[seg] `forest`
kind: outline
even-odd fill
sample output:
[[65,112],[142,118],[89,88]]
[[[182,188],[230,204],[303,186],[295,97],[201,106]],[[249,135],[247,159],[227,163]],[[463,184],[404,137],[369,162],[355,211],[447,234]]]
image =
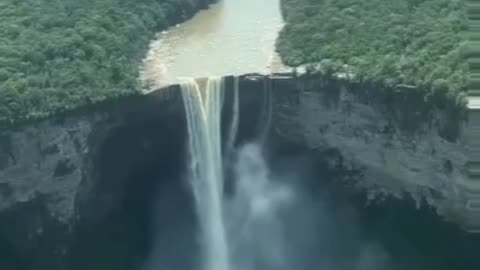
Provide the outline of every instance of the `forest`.
[[180,21],[194,11],[202,0],[41,0],[2,0],[0,7],[0,124],[11,124],[21,121],[46,117],[50,115],[107,99],[138,93],[140,88],[138,81],[139,65],[155,32]]
[[[25,120],[42,118],[104,100],[139,93],[138,71],[141,60],[154,33],[182,20],[192,13],[202,0],[2,0],[0,7],[0,124],[10,124]],[[356,80],[391,86],[401,85],[414,86],[425,91],[425,98],[442,96],[460,104],[467,84],[467,68],[461,56],[464,50],[462,33],[466,27],[463,0],[281,0],[283,13],[286,23],[277,42],[277,48],[284,62],[292,66],[319,64],[328,70],[345,71],[346,67],[355,75]]]
[[467,27],[464,2],[459,0],[299,0],[282,0],[282,13],[287,23],[277,42],[277,48],[284,62],[292,66],[308,65],[321,67],[319,72],[349,72],[355,75],[355,81],[377,84],[383,87],[408,86],[402,89],[421,89],[425,95],[425,99],[443,97],[439,99],[453,101],[455,105],[464,105],[463,98],[467,83],[467,66],[461,55],[466,50],[464,33]]

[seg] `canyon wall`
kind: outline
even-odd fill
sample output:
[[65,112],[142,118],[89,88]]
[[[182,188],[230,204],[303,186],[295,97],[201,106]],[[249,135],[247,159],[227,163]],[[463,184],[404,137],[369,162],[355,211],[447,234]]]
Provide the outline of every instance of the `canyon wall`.
[[[182,133],[182,105],[178,87],[173,86],[146,96],[134,96],[104,103],[46,120],[26,124],[0,132],[0,250],[2,243],[8,243],[8,249],[15,250],[15,257],[22,261],[29,261],[32,265],[68,269],[61,261],[73,239],[78,223],[95,225],[103,219],[120,203],[127,190],[128,170],[140,163],[149,155],[148,144],[157,138],[147,137],[163,131],[168,133],[170,129],[180,129],[173,134]],[[122,137],[121,145],[108,146],[120,136]],[[106,150],[112,152],[110,157],[105,157]],[[0,267],[2,262],[6,258],[0,258]],[[112,179],[108,183],[102,179]],[[149,134],[145,129],[153,130]],[[26,264],[25,269],[32,267]],[[104,170],[100,166],[109,168]]]
[[345,166],[361,170],[362,178],[352,184],[365,191],[373,201],[380,201],[386,196],[393,196],[398,198],[411,197],[419,205],[425,203],[435,208],[439,214],[460,224],[464,222],[464,214],[466,202],[464,183],[468,178],[465,166],[467,162],[467,146],[463,140],[462,130],[466,123],[460,114],[456,116],[434,107],[427,106],[420,95],[411,94],[407,91],[394,91],[387,93],[385,89],[376,89],[372,87],[312,79],[284,80],[285,86],[275,87],[274,130],[280,136],[318,150],[333,148],[341,152]]
[[[0,250],[6,250],[10,261],[0,265],[5,267],[14,264],[12,260],[29,261],[32,265],[70,269],[65,258],[80,234],[106,221],[131,194],[134,186],[147,186],[139,192],[148,192],[151,182],[141,182],[137,176],[143,170],[170,169],[181,170],[179,163],[184,159],[185,123],[183,104],[178,84],[140,96],[133,96],[106,102],[53,118],[4,130],[0,134]],[[378,90],[336,82],[327,82],[320,79],[298,78],[293,74],[279,74],[268,76],[252,74],[240,77],[240,137],[246,140],[255,135],[258,115],[264,110],[265,89],[272,89],[272,113],[270,138],[301,145],[315,151],[334,150],[341,154],[342,166],[361,172],[349,185],[366,192],[373,203],[380,201],[386,196],[402,197],[410,195],[418,204],[426,203],[435,208],[440,215],[460,224],[464,221],[465,198],[462,183],[465,179],[466,149],[462,139],[460,120],[434,108],[424,108],[416,96],[406,96],[399,93],[387,96]],[[233,84],[233,78],[227,77],[227,103]],[[28,265],[21,269],[32,269]]]

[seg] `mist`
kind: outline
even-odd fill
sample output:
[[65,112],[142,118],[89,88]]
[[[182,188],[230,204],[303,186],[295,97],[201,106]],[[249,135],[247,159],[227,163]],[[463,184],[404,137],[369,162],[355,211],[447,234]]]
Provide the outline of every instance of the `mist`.
[[[339,202],[326,184],[313,191],[306,183],[322,181],[321,176],[313,163],[303,157],[288,157],[277,160],[273,157],[266,158],[267,149],[257,143],[248,143],[233,151],[226,167],[232,170],[230,174],[232,185],[231,190],[223,199],[223,215],[232,270],[288,270],[292,269],[305,270],[319,269],[338,270],[385,270],[394,269],[392,258],[379,242],[364,235],[356,208],[346,202]],[[158,197],[153,215],[158,232],[153,232],[155,239],[155,246],[143,269],[148,270],[197,270],[202,269],[203,252],[197,214],[191,215],[195,211],[193,205],[193,194],[189,195],[191,199],[185,202],[185,194],[181,196],[170,190],[162,190]],[[182,180],[186,193],[191,193],[192,189],[188,180]],[[275,164],[273,171],[271,164]]]
[[[335,158],[328,154],[298,147],[292,152],[275,148],[289,148],[289,145],[270,143],[266,132],[260,132],[252,138],[246,139],[238,134],[240,121],[246,121],[235,107],[239,101],[234,92],[229,120],[222,130],[221,115],[224,104],[224,84],[221,78],[212,77],[201,83],[195,80],[188,80],[181,85],[188,125],[189,138],[183,173],[176,179],[172,179],[173,186],[159,188],[152,214],[152,223],[149,234],[152,238],[151,252],[140,270],[389,270],[439,270],[466,265],[463,258],[470,256],[468,252],[451,252],[449,239],[442,240],[442,233],[450,236],[460,248],[469,244],[457,230],[449,227],[428,209],[417,209],[406,200],[385,201],[376,206],[367,206],[361,191],[350,188],[343,183],[344,177],[350,173],[346,168],[329,166]],[[269,117],[260,117],[258,124],[267,130]],[[266,101],[261,115],[267,116],[270,109]]]

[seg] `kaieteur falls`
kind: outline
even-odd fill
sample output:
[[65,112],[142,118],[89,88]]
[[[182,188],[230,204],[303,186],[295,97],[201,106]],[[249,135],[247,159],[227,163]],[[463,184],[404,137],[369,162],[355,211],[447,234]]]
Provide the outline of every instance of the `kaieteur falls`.
[[[227,133],[222,137],[222,111],[225,99],[224,78],[213,77],[206,79],[187,79],[180,83],[186,112],[189,138],[187,169],[199,225],[198,237],[200,244],[199,269],[210,270],[289,269],[284,261],[286,257],[281,232],[275,224],[276,208],[289,201],[291,194],[287,188],[270,183],[268,168],[262,154],[261,140],[266,128],[260,128],[258,141],[245,144],[236,149],[235,144],[238,128],[239,116],[238,79],[234,79],[234,85]],[[229,184],[233,182],[233,192],[226,192],[227,174],[226,167],[232,168]],[[233,163],[227,167],[224,163]],[[262,124],[269,124],[266,119]]]
[[[381,270],[390,269],[387,265],[389,258],[381,245],[361,239],[355,227],[355,219],[347,221],[346,228],[337,225],[345,222],[345,216],[350,219],[351,213],[341,207],[333,210],[323,196],[312,195],[301,182],[310,177],[312,171],[308,161],[288,157],[285,164],[276,167],[277,157],[270,161],[268,137],[271,113],[271,87],[265,83],[257,106],[261,107],[256,119],[243,119],[254,132],[255,136],[249,139],[241,138],[240,124],[242,112],[240,104],[239,79],[233,78],[233,87],[227,91],[226,79],[221,77],[211,77],[203,79],[182,79],[180,84],[185,112],[188,135],[184,164],[184,174],[195,213],[193,250],[186,250],[177,258],[170,258],[168,254],[152,253],[143,270],[295,270],[321,269],[336,270],[350,269],[359,270]],[[173,259],[190,261],[187,267]],[[169,247],[165,239],[156,244]],[[180,227],[174,234],[185,233]]]
[[[184,120],[181,124],[187,130],[180,159],[181,171],[174,182],[180,183],[182,192],[167,188],[156,196],[162,201],[156,204],[163,210],[152,215],[153,220],[162,220],[162,226],[154,225],[154,241],[152,250],[141,270],[395,270],[428,270],[439,269],[452,270],[451,265],[469,265],[470,249],[463,248],[452,251],[451,246],[466,247],[475,243],[465,240],[427,209],[421,211],[410,205],[403,206],[404,202],[386,201],[387,206],[366,205],[362,194],[352,193],[346,183],[341,182],[342,175],[351,173],[330,164],[341,164],[333,153],[305,151],[302,147],[277,142],[276,132],[269,129],[275,103],[273,86],[267,79],[255,81],[258,88],[251,91],[242,79],[218,76],[198,79],[180,78],[180,87],[183,104]],[[450,234],[453,241],[432,242],[433,235]],[[413,227],[405,225],[413,218],[417,221]],[[249,93],[255,93],[255,103],[250,98]],[[443,254],[440,259],[434,256],[438,253]]]
[[230,270],[229,249],[224,217],[223,202],[224,185],[221,137],[221,115],[223,95],[223,80],[218,78],[209,78],[203,86],[193,79],[181,84],[188,124],[190,156],[190,180],[192,185],[196,203],[198,217],[200,221],[203,249],[205,253],[204,260],[204,269],[219,270]]

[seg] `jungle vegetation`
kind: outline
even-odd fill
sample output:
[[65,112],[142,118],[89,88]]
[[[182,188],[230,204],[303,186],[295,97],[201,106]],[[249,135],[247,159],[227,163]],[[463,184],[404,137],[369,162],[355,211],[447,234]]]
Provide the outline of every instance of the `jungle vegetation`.
[[139,86],[137,81],[140,63],[155,32],[177,22],[195,10],[201,0],[19,0],[1,0],[0,5],[0,123],[15,123],[23,120],[43,118],[56,113],[71,110],[77,107],[111,98],[138,93]]
[[349,72],[354,75],[357,82],[367,82],[388,87],[405,86],[400,89],[422,89],[426,100],[433,99],[452,101],[457,105],[464,105],[463,93],[466,89],[467,79],[467,67],[462,57],[462,51],[468,50],[464,43],[464,32],[467,26],[463,0],[282,0],[282,10],[286,23],[277,43],[277,48],[284,62],[292,66],[311,66],[315,64],[320,72]]

